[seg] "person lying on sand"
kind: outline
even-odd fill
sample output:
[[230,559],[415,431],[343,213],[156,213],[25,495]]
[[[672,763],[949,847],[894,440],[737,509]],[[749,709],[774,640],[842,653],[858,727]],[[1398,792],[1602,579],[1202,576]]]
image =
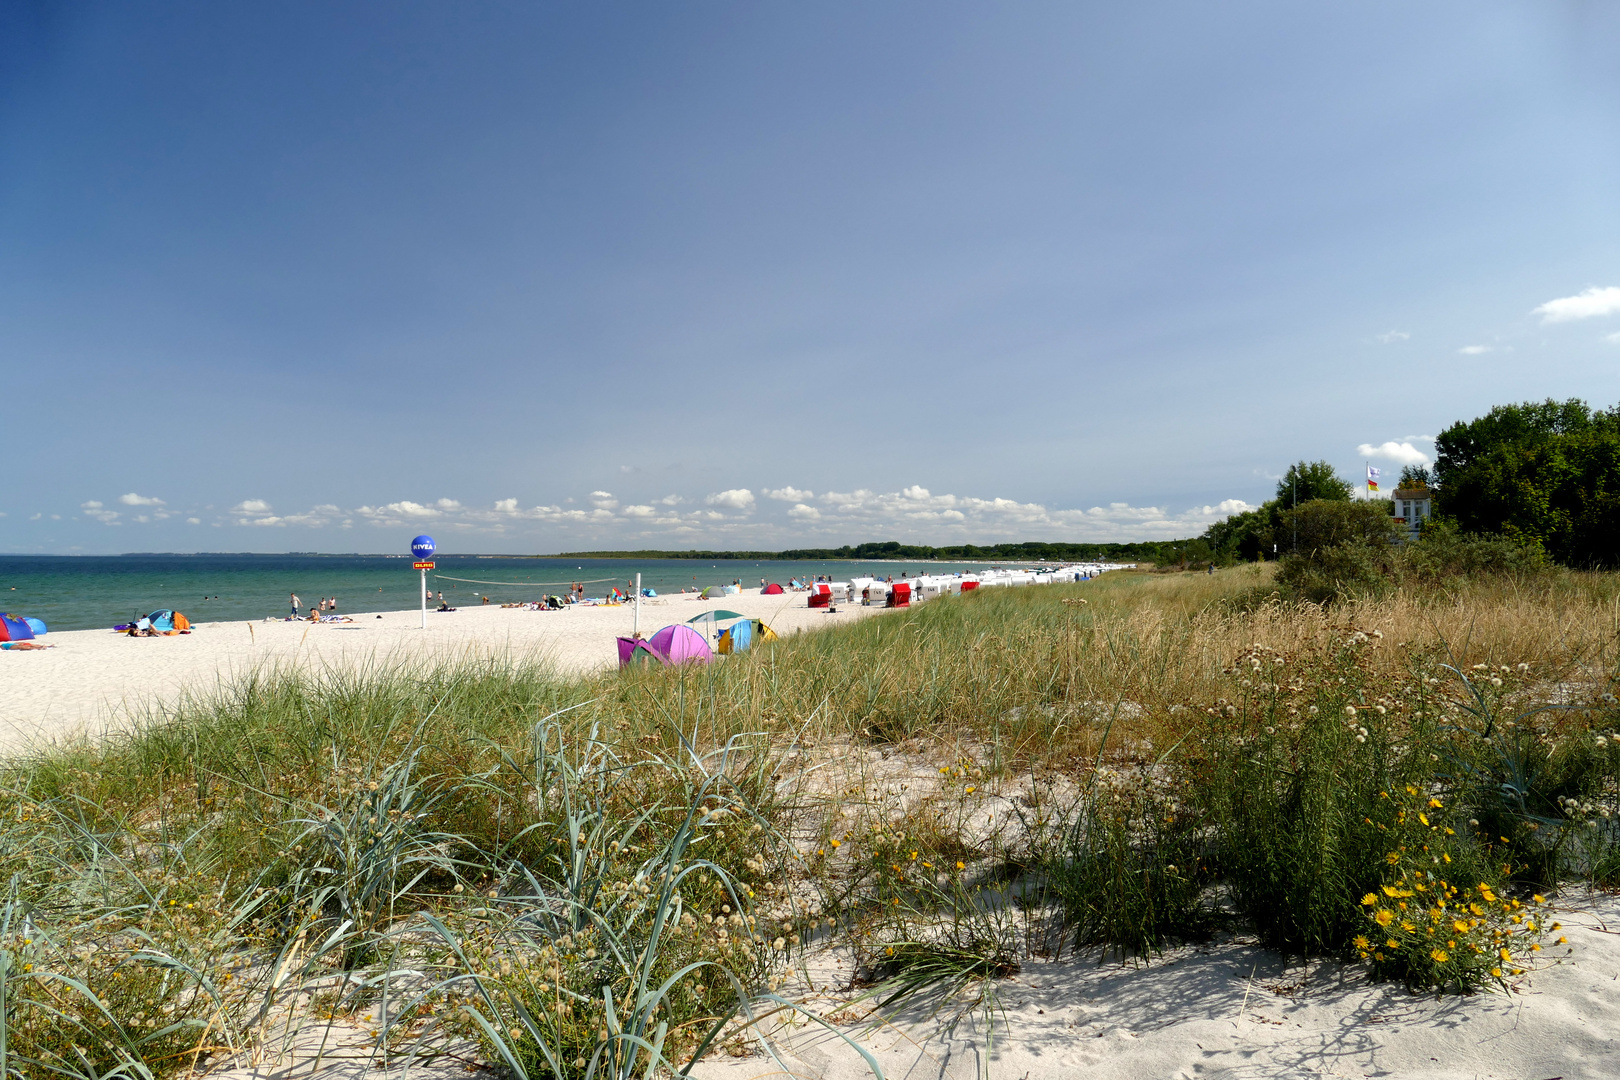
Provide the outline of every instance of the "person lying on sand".
[[25,651],[38,650],[55,647],[52,645],[47,645],[32,641],[24,641],[0,643],[0,650],[12,650]]

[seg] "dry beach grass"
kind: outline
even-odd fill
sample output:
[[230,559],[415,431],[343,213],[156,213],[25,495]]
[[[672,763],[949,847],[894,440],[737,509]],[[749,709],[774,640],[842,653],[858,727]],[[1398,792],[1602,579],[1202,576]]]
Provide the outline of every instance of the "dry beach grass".
[[[1616,579],[1588,574],[1476,583],[1324,609],[1265,601],[1263,567],[1205,575],[1120,574],[1082,585],[995,590],[779,642],[708,667],[565,676],[515,655],[405,657],[388,664],[264,671],[135,722],[127,732],[10,761],[0,850],[10,891],[2,927],[6,1061],[12,1076],[161,1076],[192,1072],[495,1067],[521,1076],[640,1076],[705,1055],[705,1070],[844,1072],[917,1067],[916,1052],[974,1056],[977,1068],[1148,1069],[1159,1076],[1259,1062],[1247,1075],[1300,1075],[1320,1032],[1256,1039],[1249,999],[1243,1039],[1205,1050],[1232,999],[1233,963],[1291,982],[1302,963],[1318,993],[1271,994],[1320,1027],[1372,1008],[1402,1019],[1399,1039],[1358,1038],[1344,1059],[1361,1068],[1397,1044],[1460,1056],[1430,1075],[1474,1075],[1479,1043],[1449,1036],[1438,1012],[1543,1032],[1504,1074],[1552,1062],[1569,1075],[1594,1075],[1572,1059],[1600,1052],[1617,1017],[1583,966],[1620,957],[1592,917],[1560,909],[1615,913],[1600,891],[1617,881]],[[1152,1065],[1117,1032],[1139,1028],[1158,1024]],[[1496,992],[1413,1007],[1406,986],[1424,992]],[[1076,1008],[1102,1024],[1103,1042],[1079,1044]],[[1502,1007],[1528,988],[1544,999],[1535,1015]]]

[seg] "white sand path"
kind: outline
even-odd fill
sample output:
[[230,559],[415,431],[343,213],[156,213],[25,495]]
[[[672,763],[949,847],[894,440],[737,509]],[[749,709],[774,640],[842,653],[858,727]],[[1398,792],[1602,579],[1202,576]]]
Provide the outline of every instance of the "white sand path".
[[[134,711],[175,701],[185,691],[204,691],[258,668],[290,664],[340,667],[470,653],[546,659],[566,674],[608,669],[617,663],[616,636],[630,635],[634,616],[630,605],[610,607],[574,606],[560,611],[534,611],[478,605],[443,614],[429,610],[427,630],[421,629],[419,611],[355,614],[353,623],[319,624],[272,621],[197,624],[190,635],[136,639],[107,630],[52,632],[40,641],[54,647],[37,651],[0,651],[0,751],[14,751],[126,727]],[[706,610],[728,610],[763,619],[781,635],[846,623],[882,610],[844,605],[834,614],[807,607],[805,593],[765,596],[747,593],[710,602],[679,594],[642,603],[640,624],[644,637],[669,623],[684,622]]]

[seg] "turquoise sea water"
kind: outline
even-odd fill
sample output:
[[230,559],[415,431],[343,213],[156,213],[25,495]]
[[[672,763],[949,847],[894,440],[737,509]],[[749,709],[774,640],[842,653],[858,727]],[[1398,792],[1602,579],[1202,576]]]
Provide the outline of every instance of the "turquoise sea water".
[[[340,614],[409,609],[419,606],[419,576],[408,557],[341,555],[220,555],[0,556],[0,611],[42,619],[54,630],[104,628],[160,608],[178,609],[194,621],[254,620],[288,614],[290,592],[297,592],[305,608],[325,597],[337,597]],[[879,576],[982,569],[983,563],[831,562],[557,559],[444,556],[430,575],[430,586],[453,604],[478,604],[485,593],[495,601],[536,599],[547,593],[562,593],[572,581],[586,582],[587,596],[602,596],[614,584],[623,591],[639,570],[645,588],[668,592],[741,580],[745,589],[757,589],[761,578],[786,585],[790,578],[827,573],[842,581],[861,573]]]

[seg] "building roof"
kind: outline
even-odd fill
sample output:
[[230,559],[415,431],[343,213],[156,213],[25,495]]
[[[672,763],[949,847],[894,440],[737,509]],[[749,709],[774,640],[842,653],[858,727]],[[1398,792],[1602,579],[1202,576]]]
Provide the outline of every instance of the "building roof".
[[1392,494],[1393,498],[1407,500],[1432,499],[1432,489],[1426,488],[1397,488]]

